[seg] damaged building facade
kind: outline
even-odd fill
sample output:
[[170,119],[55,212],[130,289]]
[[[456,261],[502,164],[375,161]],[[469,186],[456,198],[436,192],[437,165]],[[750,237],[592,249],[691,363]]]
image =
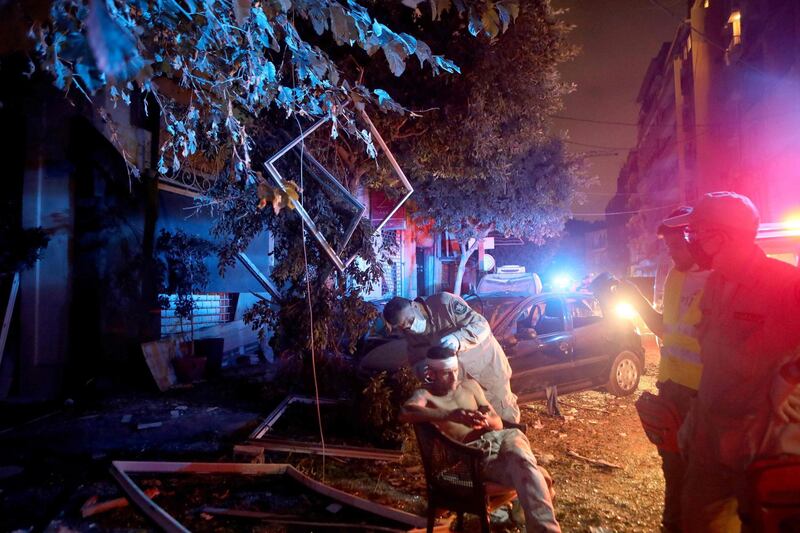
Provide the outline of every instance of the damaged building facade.
[[733,190],[749,196],[760,210],[762,223],[783,223],[794,219],[800,211],[798,196],[800,145],[797,128],[800,106],[800,8],[796,2],[767,1],[691,0],[684,5],[685,22],[677,24],[673,40],[664,44],[652,60],[639,91],[638,141],[619,174],[616,194],[607,207],[609,242],[616,248],[613,256],[626,258],[614,266],[621,273],[663,277],[670,264],[666,253],[653,237],[660,221],[679,205],[690,205],[708,191]]

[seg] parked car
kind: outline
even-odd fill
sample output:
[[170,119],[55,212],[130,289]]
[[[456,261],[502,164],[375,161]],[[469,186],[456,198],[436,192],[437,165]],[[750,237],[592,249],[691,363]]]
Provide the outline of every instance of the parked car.
[[540,278],[536,273],[530,272],[526,272],[524,267],[507,265],[509,266],[499,267],[497,273],[484,275],[479,282],[474,294],[481,296],[488,296],[517,295],[530,296],[538,294],[542,292],[542,283]]
[[[644,366],[644,350],[639,332],[631,323],[616,316],[605,316],[598,301],[589,293],[546,293],[532,296],[467,297],[469,304],[489,320],[493,333],[504,349],[512,368],[511,387],[521,401],[543,398],[547,385],[558,385],[559,394],[605,387],[608,392],[620,396],[632,394],[637,388]],[[374,339],[369,352],[364,355],[359,364],[362,372],[369,373],[384,371],[393,372],[407,364],[406,343],[401,337],[385,338],[380,344]]]

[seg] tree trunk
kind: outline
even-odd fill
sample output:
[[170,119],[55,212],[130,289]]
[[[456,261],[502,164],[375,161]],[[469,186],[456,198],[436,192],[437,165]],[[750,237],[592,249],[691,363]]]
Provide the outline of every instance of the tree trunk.
[[467,262],[471,256],[478,248],[479,239],[476,239],[472,246],[468,245],[469,240],[459,241],[459,244],[462,251],[459,261],[453,293],[457,295],[461,295],[461,286]]

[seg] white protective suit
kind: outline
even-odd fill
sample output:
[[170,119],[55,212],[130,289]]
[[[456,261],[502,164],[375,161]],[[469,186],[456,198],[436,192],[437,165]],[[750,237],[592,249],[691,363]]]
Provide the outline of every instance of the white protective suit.
[[519,422],[520,414],[516,399],[510,388],[511,369],[504,351],[492,333],[488,321],[481,315],[475,311],[460,297],[448,292],[442,292],[435,295],[414,300],[424,306],[428,316],[425,333],[417,334],[406,330],[409,363],[421,379],[424,368],[424,363],[428,348],[439,345],[443,337],[452,334],[458,339],[457,355],[463,369],[485,389],[487,399],[498,414],[505,420]]

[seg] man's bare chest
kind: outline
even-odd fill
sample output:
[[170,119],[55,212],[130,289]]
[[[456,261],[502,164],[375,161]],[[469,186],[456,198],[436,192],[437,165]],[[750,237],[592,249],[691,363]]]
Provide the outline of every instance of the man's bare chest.
[[446,396],[442,396],[428,395],[428,403],[443,410],[451,411],[457,409],[476,410],[478,406],[474,396],[461,388],[460,388],[451,394]]

